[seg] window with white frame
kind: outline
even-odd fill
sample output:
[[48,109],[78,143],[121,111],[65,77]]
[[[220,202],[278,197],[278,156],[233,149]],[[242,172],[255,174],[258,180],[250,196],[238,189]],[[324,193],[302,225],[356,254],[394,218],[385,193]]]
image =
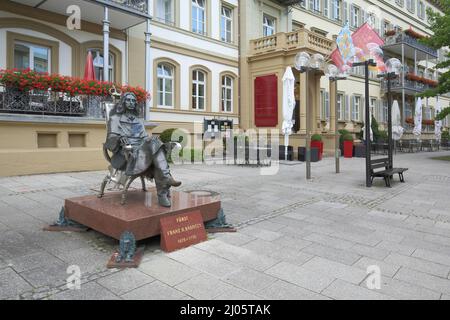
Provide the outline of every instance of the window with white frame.
[[276,23],[275,18],[269,17],[271,16],[264,15],[263,18],[263,35],[264,37],[273,35],[276,33],[276,29],[275,25]]
[[377,99],[375,98],[370,98],[370,107],[371,117],[376,117],[376,113]]
[[325,17],[329,17],[329,1],[331,0],[323,0],[323,8],[324,6],[323,14]]
[[352,116],[351,120],[356,121],[360,121],[360,116],[361,100],[361,96],[353,96],[352,107]]
[[425,9],[426,11],[425,6],[425,5],[423,1],[418,1],[417,10],[418,17],[422,19],[425,19],[425,12],[426,14]]
[[355,28],[358,28],[360,24],[360,8],[353,5],[351,7],[351,26]]
[[332,19],[337,20],[341,20],[341,10],[342,0],[331,0],[331,11]]
[[200,70],[194,70],[192,76],[192,108],[198,110],[205,110],[206,94],[206,73]]
[[312,11],[314,11],[318,13],[321,12],[321,0],[309,0],[309,9]]
[[157,67],[157,105],[164,107],[174,107],[174,67],[168,64],[164,63],[160,63]]
[[345,118],[344,94],[340,93],[338,93],[337,96],[337,102],[336,100],[337,106],[336,104],[338,116],[338,120],[344,120]]
[[47,47],[28,43],[24,42],[18,42],[18,41],[14,43],[14,68],[19,69],[28,69],[28,68],[37,72],[51,72],[50,68],[51,64],[51,49]]
[[228,7],[222,5],[221,10],[221,40],[230,43],[232,42],[232,37],[233,13],[232,9]]
[[173,4],[174,0],[157,0],[156,3],[156,20],[162,22],[166,24],[174,24],[174,6]]
[[[101,49],[91,48],[92,49],[88,49],[88,53],[90,50],[92,54],[94,59],[93,60],[94,69],[97,81],[98,80],[103,81],[104,79],[103,68],[104,70],[104,57],[103,52]],[[109,56],[109,70],[108,75],[109,79],[107,79],[111,82],[115,82],[114,75],[114,55],[110,53]]]
[[383,37],[386,33],[388,31],[392,29],[392,27],[389,21],[388,20],[384,20],[382,24],[382,35]]
[[325,91],[326,90],[321,90],[320,95],[321,93],[321,119],[324,120],[328,120],[330,117],[330,109],[329,96],[329,92]]
[[205,24],[206,26],[205,4],[206,6],[205,0],[192,0],[192,31],[196,33],[202,34],[206,34],[206,29]]
[[407,10],[411,12],[412,13],[416,12],[415,11],[415,0],[406,0],[406,6]]
[[382,117],[383,119],[381,120],[385,123],[387,123],[388,119],[388,101],[384,100],[383,100]]
[[223,112],[233,112],[233,78],[230,76],[223,76],[222,79],[222,92],[221,107]]

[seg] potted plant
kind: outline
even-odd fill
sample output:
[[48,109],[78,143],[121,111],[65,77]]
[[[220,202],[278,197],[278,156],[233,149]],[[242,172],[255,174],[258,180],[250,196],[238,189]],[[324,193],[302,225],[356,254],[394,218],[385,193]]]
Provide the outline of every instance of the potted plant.
[[322,140],[322,136],[319,134],[313,134],[311,138],[311,148],[318,148],[319,152],[319,160],[322,160],[323,154],[323,147],[324,145]]
[[347,158],[352,158],[353,156],[353,143],[354,139],[352,134],[347,134],[343,137],[344,143],[344,157]]
[[342,129],[338,131],[340,135],[339,140],[339,146],[341,153],[342,156],[344,152],[344,136],[350,133],[349,131],[345,129]]

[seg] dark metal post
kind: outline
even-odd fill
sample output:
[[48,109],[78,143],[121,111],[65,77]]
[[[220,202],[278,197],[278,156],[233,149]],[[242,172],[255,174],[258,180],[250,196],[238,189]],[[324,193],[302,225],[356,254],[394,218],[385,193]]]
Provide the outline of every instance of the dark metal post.
[[387,89],[388,109],[388,150],[389,168],[392,169],[393,167],[393,147],[392,126],[392,106],[391,85],[391,78],[392,78],[391,74],[387,74]]
[[336,173],[340,173],[340,147],[339,143],[340,141],[339,136],[338,123],[338,107],[337,109],[338,103],[338,94],[337,90],[338,88],[337,83],[337,79],[334,80],[335,90],[335,100],[336,98],[335,105],[335,161]]
[[366,154],[366,186],[371,187],[372,185],[370,172],[371,154],[371,150],[370,129],[371,129],[370,122],[370,105],[369,100],[370,96],[369,87],[369,65],[372,65],[373,61],[370,60],[365,62],[364,67],[365,65],[365,120]]

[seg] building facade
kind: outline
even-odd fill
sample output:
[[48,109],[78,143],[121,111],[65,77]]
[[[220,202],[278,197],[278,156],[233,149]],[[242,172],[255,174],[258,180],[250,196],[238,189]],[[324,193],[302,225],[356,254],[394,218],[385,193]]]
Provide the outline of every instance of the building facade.
[[[405,65],[404,72],[392,86],[393,98],[400,103],[403,125],[406,129],[405,138],[411,137],[413,125],[411,121],[416,100],[415,95],[427,88],[426,84],[409,80],[413,74],[436,82],[442,70],[432,70],[438,59],[442,59],[444,50],[436,51],[421,44],[407,33],[410,28],[415,32],[427,36],[431,35],[425,9],[430,8],[435,11],[440,11],[439,1],[402,1],[394,0],[378,1],[356,0],[352,1],[330,0],[286,1],[244,1],[241,5],[241,80],[242,89],[241,102],[242,108],[241,123],[243,128],[281,128],[282,120],[282,87],[281,80],[286,67],[294,65],[294,56],[303,50],[311,55],[319,53],[327,60],[334,49],[336,37],[347,21],[353,32],[367,21],[385,41],[384,51],[385,59],[397,56]],[[291,136],[291,143],[295,147],[304,145],[305,139],[307,118],[312,121],[313,133],[322,134],[325,141],[325,148],[332,154],[334,147],[333,135],[336,129],[346,129],[353,133],[360,133],[363,126],[365,97],[364,74],[362,67],[350,69],[350,75],[346,81],[338,81],[337,93],[323,73],[318,73],[307,78],[295,70],[297,110],[295,114],[296,133]],[[380,124],[381,129],[386,128],[387,118],[387,110],[386,83],[378,79],[376,72],[370,72],[370,95],[369,100],[372,113]],[[271,87],[277,91],[276,108],[271,108],[259,102],[255,91],[263,78],[273,75],[275,80]],[[423,119],[434,119],[436,98],[424,100]],[[422,138],[434,138],[434,125],[425,125]],[[438,98],[442,107],[449,106],[449,95]],[[338,110],[339,127],[334,129],[334,107]],[[306,96],[313,109],[311,117],[307,117]],[[262,109],[271,120],[266,121],[258,119]],[[445,127],[449,127],[449,122],[446,118]]]

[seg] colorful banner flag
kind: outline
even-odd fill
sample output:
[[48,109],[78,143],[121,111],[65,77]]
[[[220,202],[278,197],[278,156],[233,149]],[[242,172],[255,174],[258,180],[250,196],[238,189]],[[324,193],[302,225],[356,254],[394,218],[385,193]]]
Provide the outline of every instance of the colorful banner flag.
[[337,46],[339,50],[343,63],[346,64],[352,59],[355,54],[355,50],[352,37],[351,31],[350,31],[348,23],[343,27],[336,40]]

